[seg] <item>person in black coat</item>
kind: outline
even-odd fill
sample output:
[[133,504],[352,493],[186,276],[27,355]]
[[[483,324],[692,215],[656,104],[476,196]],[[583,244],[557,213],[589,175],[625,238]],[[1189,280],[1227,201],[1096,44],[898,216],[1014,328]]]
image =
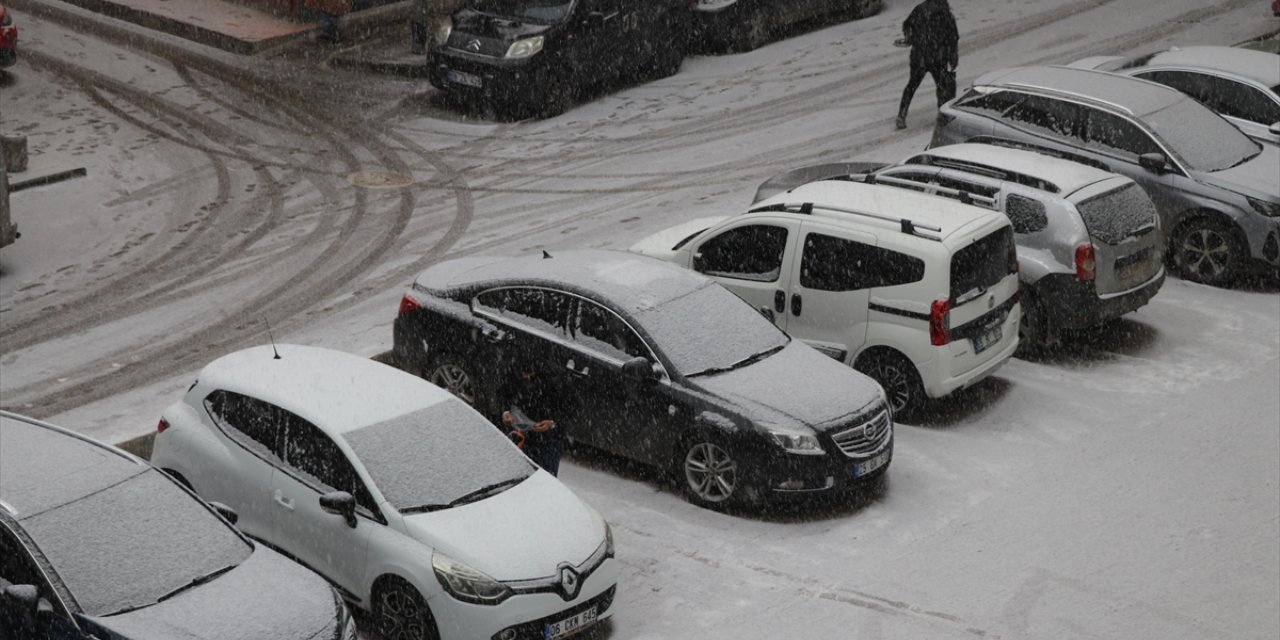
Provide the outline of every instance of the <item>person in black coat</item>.
[[567,436],[553,418],[556,414],[553,393],[541,383],[540,377],[533,367],[521,366],[515,368],[499,392],[501,400],[507,409],[502,416],[503,422],[512,438],[529,458],[553,476],[558,475],[559,462],[567,445]]
[[915,92],[927,72],[933,77],[936,85],[938,105],[940,106],[955,96],[956,90],[955,70],[958,65],[958,29],[947,0],[925,0],[913,9],[903,25],[904,42],[911,47],[910,58],[910,76],[902,97],[896,123],[898,129],[906,129],[906,116]]

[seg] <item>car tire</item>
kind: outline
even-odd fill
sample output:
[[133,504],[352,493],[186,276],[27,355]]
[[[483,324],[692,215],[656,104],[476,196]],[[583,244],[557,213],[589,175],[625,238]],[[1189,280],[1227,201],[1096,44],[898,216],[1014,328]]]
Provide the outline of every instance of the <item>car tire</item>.
[[882,8],[882,0],[852,0],[851,5],[851,15],[852,19],[862,19],[879,13]]
[[475,405],[476,398],[475,391],[475,383],[476,379],[469,365],[465,364],[463,359],[454,354],[444,354],[436,358],[432,362],[422,373],[421,377],[452,394],[470,405]]
[[381,581],[373,596],[373,610],[374,624],[382,640],[439,640],[440,636],[430,609],[425,600],[414,587],[403,579],[389,578]]
[[1017,351],[1021,354],[1035,354],[1042,350],[1047,343],[1048,337],[1047,325],[1043,309],[1035,296],[1028,290],[1024,290],[1021,302],[1022,308],[1022,314],[1019,326],[1019,343]]
[[570,84],[556,75],[552,75],[546,80],[542,93],[542,99],[535,109],[537,116],[544,119],[558,116],[568,111],[572,104],[573,96]]
[[1174,268],[1184,279],[1212,286],[1221,286],[1233,282],[1242,270],[1247,257],[1247,250],[1236,229],[1229,224],[1210,217],[1196,217],[1181,224],[1173,237],[1170,253]]
[[855,369],[872,378],[883,387],[888,398],[890,408],[895,420],[907,419],[919,411],[925,400],[923,385],[917,370],[906,358],[895,352],[881,350],[865,355],[856,362]]
[[650,79],[660,79],[669,77],[678,73],[686,56],[686,37],[677,25],[670,26],[671,37],[664,47],[659,48],[654,51],[648,75]]
[[749,13],[735,34],[732,48],[738,52],[748,52],[759,48],[767,44],[771,35],[769,16],[763,8],[757,7]]
[[722,510],[737,503],[743,493],[739,464],[721,440],[704,436],[693,436],[686,438],[677,461],[676,477],[687,500],[693,504],[715,510]]

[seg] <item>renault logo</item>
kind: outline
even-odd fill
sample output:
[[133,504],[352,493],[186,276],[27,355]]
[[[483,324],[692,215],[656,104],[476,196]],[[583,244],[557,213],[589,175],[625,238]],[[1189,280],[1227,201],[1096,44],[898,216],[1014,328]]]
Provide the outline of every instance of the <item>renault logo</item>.
[[478,39],[472,39],[466,44],[465,49],[468,51],[477,53],[481,51],[482,45],[481,41]]
[[565,564],[560,566],[559,571],[559,585],[562,597],[567,601],[572,600],[576,598],[580,589],[581,584],[580,575],[570,566]]

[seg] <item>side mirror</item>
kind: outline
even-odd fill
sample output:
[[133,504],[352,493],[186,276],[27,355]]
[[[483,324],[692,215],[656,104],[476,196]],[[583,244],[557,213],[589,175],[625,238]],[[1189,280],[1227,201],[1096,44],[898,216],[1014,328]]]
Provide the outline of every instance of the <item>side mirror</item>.
[[233,525],[236,525],[238,521],[238,513],[227,505],[219,502],[209,502],[208,504],[221,516],[228,522]]
[[1280,136],[1280,122],[1276,122],[1271,125],[1268,130],[1272,135]]
[[622,364],[622,372],[625,378],[636,382],[655,379],[656,375],[653,365],[650,361],[642,357],[636,357]]
[[349,527],[353,528],[357,527],[357,520],[355,515],[356,507],[355,499],[349,492],[341,491],[335,491],[319,496],[319,506],[327,513],[343,516]]
[[39,608],[40,599],[38,589],[33,585],[24,584],[22,585],[11,585],[6,587],[3,592],[4,600],[14,603],[20,612],[35,618]]
[[1144,168],[1158,174],[1166,173],[1168,161],[1163,153],[1149,153],[1141,154],[1138,159],[1139,164]]

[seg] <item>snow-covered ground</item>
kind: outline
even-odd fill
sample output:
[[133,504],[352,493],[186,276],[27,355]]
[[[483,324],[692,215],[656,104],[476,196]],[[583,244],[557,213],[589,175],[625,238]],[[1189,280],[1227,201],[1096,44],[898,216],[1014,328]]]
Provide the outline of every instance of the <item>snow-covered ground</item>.
[[[577,247],[623,247],[656,230],[691,217],[741,212],[760,180],[795,165],[849,158],[895,160],[927,144],[934,113],[930,82],[917,95],[908,131],[893,130],[892,118],[906,70],[905,52],[890,45],[912,2],[888,0],[881,16],[806,33],[747,54],[691,58],[676,77],[603,95],[550,121],[513,123],[476,120],[436,106],[421,83],[307,69],[305,62],[281,58],[238,59],[163,38],[143,52],[14,10],[26,56],[0,90],[0,132],[29,135],[33,175],[85,165],[88,178],[13,194],[14,216],[24,236],[0,255],[0,403],[113,442],[148,432],[204,362],[232,348],[264,342],[266,320],[279,340],[330,346],[370,355],[390,348],[390,322],[402,289],[419,268],[443,257]],[[1277,290],[1217,290],[1170,279],[1150,305],[1052,359],[1012,361],[987,382],[946,404],[930,424],[900,425],[887,493],[868,505],[787,515],[727,516],[692,507],[645,476],[590,455],[566,463],[561,477],[614,523],[624,572],[611,638],[644,640],[698,638],[1277,638],[1280,633],[1280,306]],[[1227,44],[1280,28],[1261,1],[1028,0],[953,3],[962,32],[961,86],[989,69],[1185,44]],[[410,189],[368,189],[347,178],[358,171],[391,171],[413,179]],[[253,79],[277,79],[294,92],[263,92]]]

